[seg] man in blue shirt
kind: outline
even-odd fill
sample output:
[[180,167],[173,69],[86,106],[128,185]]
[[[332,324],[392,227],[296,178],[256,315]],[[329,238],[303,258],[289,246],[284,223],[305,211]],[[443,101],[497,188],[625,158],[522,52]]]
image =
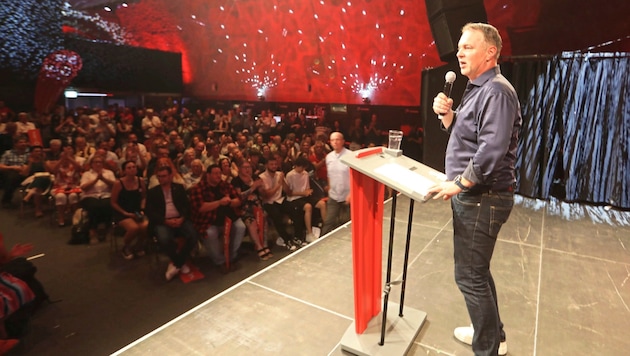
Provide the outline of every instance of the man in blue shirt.
[[509,216],[513,206],[514,166],[519,131],[522,122],[518,98],[512,85],[501,75],[498,63],[502,42],[498,31],[491,24],[469,23],[463,27],[457,53],[461,74],[469,78],[465,93],[457,110],[452,110],[453,100],[440,92],[433,101],[433,111],[440,116],[443,128],[450,134],[445,161],[447,181],[430,189],[436,194],[434,199],[450,199],[453,212],[455,280],[464,297],[472,323],[472,327],[457,327],[453,333],[457,339],[472,346],[475,355],[506,355],[507,344],[499,314],[495,285],[490,270],[490,263],[499,230]]

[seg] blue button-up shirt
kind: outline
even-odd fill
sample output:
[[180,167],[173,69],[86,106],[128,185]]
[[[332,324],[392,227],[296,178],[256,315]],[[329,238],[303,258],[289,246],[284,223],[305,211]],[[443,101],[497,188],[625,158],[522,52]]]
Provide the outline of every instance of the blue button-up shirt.
[[450,134],[445,157],[445,167],[447,178],[452,181],[459,174],[478,185],[494,189],[504,189],[515,183],[514,167],[518,137],[522,121],[520,106],[517,95],[513,87],[501,73],[498,66],[485,72],[477,78],[469,82],[460,104],[456,111],[453,123],[449,128]]

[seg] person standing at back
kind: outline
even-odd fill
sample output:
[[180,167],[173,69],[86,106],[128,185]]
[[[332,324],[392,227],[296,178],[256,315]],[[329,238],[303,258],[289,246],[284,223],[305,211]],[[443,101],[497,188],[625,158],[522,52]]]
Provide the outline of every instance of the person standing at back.
[[341,162],[341,157],[346,154],[352,152],[344,147],[345,142],[343,135],[339,132],[333,132],[330,136],[330,140],[333,151],[327,154],[326,159],[326,165],[328,177],[328,199],[326,205],[326,215],[322,229],[322,236],[350,219],[350,174],[349,167]]
[[490,263],[500,228],[507,220],[512,210],[515,179],[514,169],[519,131],[522,122],[519,101],[513,86],[502,76],[498,64],[502,43],[499,33],[492,25],[479,23],[469,23],[463,27],[457,53],[461,74],[469,78],[465,93],[457,110],[452,110],[453,100],[441,92],[434,98],[433,111],[440,116],[442,126],[450,135],[446,151],[445,165],[447,180],[429,190],[435,194],[434,199],[450,199],[453,215],[455,280],[464,297],[472,325],[455,328],[454,335],[457,339],[471,345],[475,355],[505,355],[507,351],[506,337],[499,314],[496,289],[490,270]]

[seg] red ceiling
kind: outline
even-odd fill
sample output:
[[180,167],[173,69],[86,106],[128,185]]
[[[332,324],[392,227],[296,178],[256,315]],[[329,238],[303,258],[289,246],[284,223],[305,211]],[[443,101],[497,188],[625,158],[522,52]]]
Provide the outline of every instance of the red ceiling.
[[[420,78],[422,69],[441,65],[432,37],[423,1],[389,0],[345,0],[210,0],[142,0],[108,15],[126,30],[128,44],[182,53],[184,76],[187,94],[206,98],[252,100],[256,98],[258,86],[267,88],[264,94],[268,101],[360,103],[359,89],[371,83],[371,99],[374,104],[416,106],[420,104]],[[558,24],[548,12],[557,10],[542,0],[485,0],[489,22],[499,28],[504,40],[503,55],[519,54],[545,46],[528,43],[531,38],[539,40],[542,34],[552,38],[552,34],[540,32],[540,24]],[[509,35],[518,35],[519,47],[515,49]],[[580,46],[583,41],[599,41],[585,37],[571,45]],[[620,25],[620,32],[630,33],[625,25]],[[572,32],[565,31],[564,36],[575,36]],[[581,3],[589,0],[577,0],[572,3]]]

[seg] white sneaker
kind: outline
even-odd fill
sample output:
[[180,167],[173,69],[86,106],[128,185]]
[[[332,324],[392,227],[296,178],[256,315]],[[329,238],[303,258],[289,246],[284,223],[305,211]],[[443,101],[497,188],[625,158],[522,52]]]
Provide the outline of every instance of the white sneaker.
[[[454,337],[458,340],[468,345],[472,345],[472,341],[474,332],[472,325],[470,326],[460,327],[454,328]],[[506,341],[502,341],[504,342],[500,342],[498,353],[498,355],[503,356],[507,354],[507,345]]]
[[310,243],[316,240],[317,239],[314,234],[310,233],[308,233],[307,235],[306,233],[305,241],[308,243]]
[[173,263],[169,263],[165,275],[166,280],[169,281],[175,277],[180,271],[180,269],[176,267]]
[[284,247],[286,245],[285,242],[282,237],[278,237],[276,240],[276,244],[277,246],[281,246]]
[[321,233],[321,229],[318,227],[312,227],[312,234],[313,234],[315,239],[318,239],[320,237]]
[[185,274],[189,274],[191,271],[187,264],[185,264],[181,267],[180,272],[180,273]]

